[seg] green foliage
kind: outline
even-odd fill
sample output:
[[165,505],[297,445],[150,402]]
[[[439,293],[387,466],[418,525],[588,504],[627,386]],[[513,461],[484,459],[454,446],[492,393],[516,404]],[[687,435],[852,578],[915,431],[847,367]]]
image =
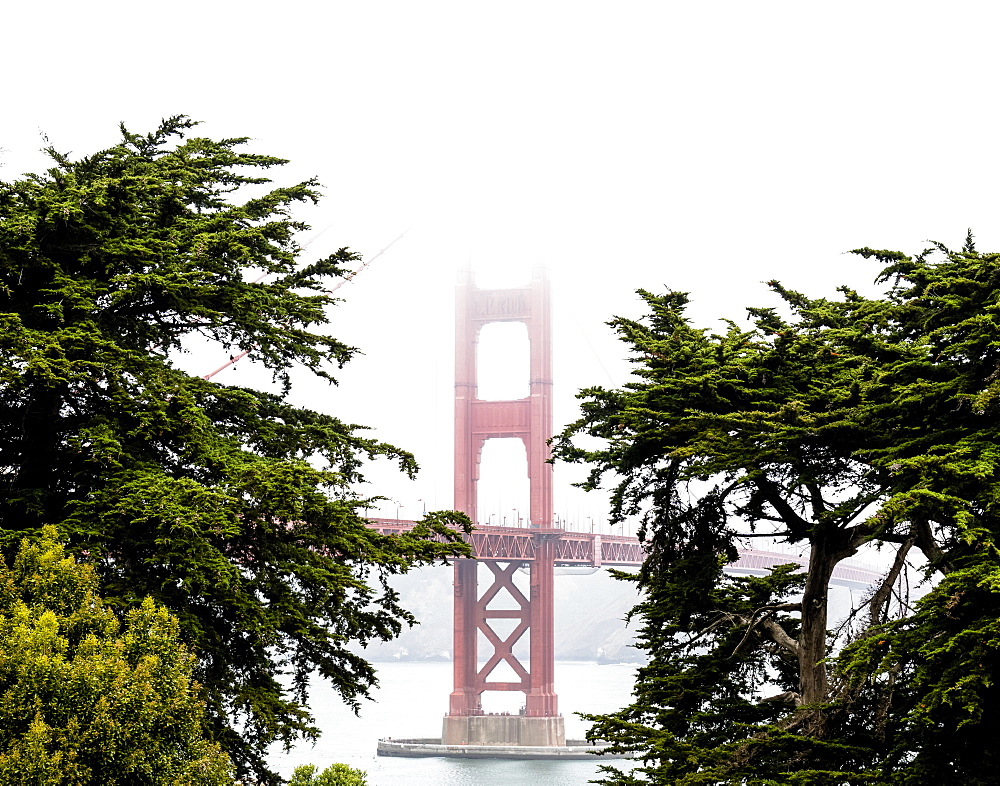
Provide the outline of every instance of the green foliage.
[[358,258],[346,249],[303,266],[295,236],[305,226],[289,217],[295,204],[318,199],[314,181],[264,191],[264,172],[284,161],[241,151],[244,139],[185,138],[195,124],[177,116],[146,137],[127,132],[115,147],[75,161],[50,149],[53,166],[47,173],[0,185],[0,538],[12,551],[22,534],[55,523],[72,548],[95,561],[106,601],[122,609],[149,595],[177,615],[184,639],[196,654],[213,732],[243,773],[274,783],[261,758],[268,744],[317,734],[305,705],[309,673],[329,679],[346,701],[356,707],[376,680],[372,666],[348,649],[350,643],[391,638],[413,620],[386,583],[387,575],[465,551],[456,532],[469,524],[460,514],[432,514],[411,534],[392,538],[371,531],[360,514],[368,501],[356,494],[364,461],[384,456],[409,474],[417,470],[413,457],[328,414],[292,406],[279,394],[217,384],[179,370],[173,360],[196,337],[212,339],[233,354],[247,349],[288,390],[290,369],[299,365],[326,379],[355,352],[321,330],[333,299],[327,283]]
[[97,595],[98,579],[93,569],[67,556],[54,528],[46,527],[37,543],[24,540],[11,569],[0,561],[0,782],[7,784],[46,784],[72,786],[128,784],[212,785],[233,783],[230,759],[204,733],[204,706],[192,674],[196,660],[179,641],[179,622],[162,607],[147,599],[126,613],[123,624]]
[[365,772],[341,763],[334,763],[318,775],[315,774],[317,768],[313,765],[304,765],[296,768],[288,786],[367,786],[367,778]]
[[[651,553],[638,579],[643,590],[641,642],[652,658],[639,675],[633,705],[597,721],[593,732],[643,760],[631,775],[608,767],[608,783],[986,783],[995,771],[991,755],[976,756],[993,721],[997,605],[999,461],[996,408],[1000,385],[1000,254],[977,254],[970,239],[960,253],[938,246],[914,258],[894,252],[858,251],[882,262],[886,296],[872,300],[844,287],[838,299],[812,299],[770,281],[783,308],[749,308],[753,329],[730,325],[721,336],[691,327],[684,315],[686,295],[640,292],[650,311],[643,320],[614,319],[611,323],[633,353],[635,381],[618,390],[583,390],[583,416],[562,434],[555,449],[560,458],[592,464],[588,487],[612,479],[614,517],[638,516]],[[868,542],[895,554],[893,567],[846,626],[829,631],[827,587],[833,569]],[[720,569],[740,542],[751,546],[761,536],[807,547],[809,562],[799,593],[786,570],[753,580],[725,576]],[[919,553],[937,585],[913,610],[894,593],[894,585],[912,554]],[[578,435],[597,437],[596,448],[574,444]]]
[[841,658],[841,669],[854,681],[849,709],[855,714],[854,723],[869,733],[879,754],[871,766],[883,784],[987,784],[995,782],[1000,756],[993,742],[1000,715],[997,705],[1000,695],[994,682],[1000,664],[1000,561],[995,554],[948,573],[930,593],[918,601],[914,615],[873,629],[846,648]]

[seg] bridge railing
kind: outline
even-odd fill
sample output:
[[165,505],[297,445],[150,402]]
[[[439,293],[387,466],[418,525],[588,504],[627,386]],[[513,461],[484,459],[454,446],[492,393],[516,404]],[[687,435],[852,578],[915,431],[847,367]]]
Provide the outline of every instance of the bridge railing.
[[[481,526],[462,538],[472,545],[474,555],[481,560],[512,561],[520,560],[529,561],[534,560],[539,538],[555,538],[555,562],[557,566],[640,566],[644,558],[644,548],[636,537],[582,533],[552,528],[548,529],[495,526]],[[408,531],[415,524],[410,520],[375,518],[369,520],[369,526],[383,534],[392,534]]]
[[[547,529],[495,526],[485,525],[462,537],[472,545],[474,555],[481,560],[506,561],[530,561],[534,559],[539,538],[556,538],[555,564],[559,566],[626,567],[642,565],[644,557],[644,546],[636,537],[577,532],[560,529]],[[742,549],[738,560],[727,567],[727,571],[738,574],[762,574],[779,565],[792,563],[807,566],[807,558],[800,555],[754,549]],[[874,567],[845,562],[837,566],[832,580],[834,584],[861,590],[879,581],[884,572]],[[409,531],[416,522],[401,519],[369,518],[369,526],[383,534],[393,534]]]

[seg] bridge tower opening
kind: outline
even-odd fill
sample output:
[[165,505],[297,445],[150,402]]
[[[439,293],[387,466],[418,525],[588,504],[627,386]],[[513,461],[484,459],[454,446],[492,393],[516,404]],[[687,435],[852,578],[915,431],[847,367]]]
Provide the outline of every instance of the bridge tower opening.
[[[442,732],[442,744],[565,746],[564,726],[554,688],[554,567],[557,543],[563,532],[553,527],[553,473],[547,441],[552,435],[552,398],[550,289],[543,267],[536,267],[528,287],[483,290],[475,286],[470,269],[461,272],[457,288],[456,333],[454,506],[478,522],[478,486],[483,445],[491,438],[520,438],[524,444],[528,463],[529,495],[526,525],[533,531],[531,560],[457,559],[454,568],[454,686]],[[497,322],[523,322],[527,327],[530,353],[528,395],[519,399],[487,400],[478,398],[477,347],[483,325]],[[522,691],[526,695],[524,708],[518,716],[485,714],[480,700],[485,691]],[[530,570],[528,598],[514,586],[512,576],[522,564]],[[529,662],[525,666],[514,653],[513,647],[524,634],[529,635]],[[517,598],[517,608],[488,608],[499,591]],[[488,679],[501,661],[517,679],[503,682]],[[480,669],[478,645],[480,633],[494,648]],[[485,562],[491,583],[479,593],[479,562]],[[493,620],[515,620],[515,624],[506,623],[503,633],[491,627]]]

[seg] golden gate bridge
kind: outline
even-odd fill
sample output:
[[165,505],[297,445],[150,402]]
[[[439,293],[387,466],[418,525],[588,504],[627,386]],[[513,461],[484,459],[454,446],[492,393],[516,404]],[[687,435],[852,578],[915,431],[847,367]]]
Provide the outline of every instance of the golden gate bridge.
[[[528,460],[529,508],[526,527],[479,525],[466,537],[475,558],[454,560],[454,683],[440,741],[441,747],[468,746],[565,748],[566,742],[554,684],[554,584],[556,567],[636,567],[644,561],[643,545],[636,537],[569,530],[555,525],[553,498],[553,472],[548,441],[552,435],[552,392],[550,290],[544,268],[537,267],[528,286],[502,289],[479,289],[473,282],[471,270],[462,271],[457,288],[454,444],[454,507],[477,522],[477,490],[483,446],[491,438],[519,438],[525,445]],[[482,326],[492,322],[522,322],[527,326],[530,352],[528,397],[504,400],[480,400],[477,390],[477,345]],[[726,570],[733,573],[762,574],[778,565],[807,562],[801,555],[746,548]],[[484,713],[481,696],[488,691],[522,691],[525,695],[524,710],[517,716]],[[877,570],[844,562],[835,572],[832,582],[853,588],[865,588],[881,578]],[[401,519],[371,518],[369,526],[387,535],[407,531],[415,522]],[[514,572],[525,567],[530,575],[527,596],[514,584]],[[528,634],[529,660],[525,664],[514,653],[515,643]],[[516,679],[492,680],[492,674],[503,663]],[[494,620],[509,620],[505,634],[494,628]],[[479,653],[480,634],[492,652]],[[432,751],[397,755],[443,755]],[[507,602],[494,607],[493,602],[504,595]],[[489,582],[480,587],[481,575]]]

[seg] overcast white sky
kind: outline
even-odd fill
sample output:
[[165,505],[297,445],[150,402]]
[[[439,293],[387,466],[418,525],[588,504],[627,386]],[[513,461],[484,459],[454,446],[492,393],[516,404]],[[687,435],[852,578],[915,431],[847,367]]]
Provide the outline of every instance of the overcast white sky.
[[[556,422],[573,417],[573,392],[589,384],[621,384],[628,369],[603,322],[614,314],[639,315],[635,288],[690,290],[695,321],[709,326],[717,316],[743,317],[743,305],[769,303],[762,281],[772,278],[816,295],[843,283],[866,288],[876,270],[842,252],[864,245],[918,252],[928,238],[958,246],[971,226],[982,250],[1000,249],[998,206],[996,6],[982,2],[502,2],[168,2],[38,0],[5,7],[0,34],[4,100],[0,120],[0,180],[41,168],[42,131],[58,149],[83,155],[116,142],[119,120],[136,132],[151,129],[163,116],[182,112],[204,121],[205,136],[253,136],[252,150],[293,160],[276,178],[281,184],[318,175],[327,197],[304,217],[323,232],[308,249],[318,257],[344,244],[370,257],[406,229],[410,232],[341,292],[348,301],[333,314],[335,332],[367,353],[346,369],[336,390],[303,382],[294,393],[301,402],[376,428],[379,436],[414,451],[425,468],[414,484],[377,470],[373,489],[399,501],[403,517],[451,504],[452,317],[456,269],[471,259],[484,284],[517,283],[537,261],[548,265],[554,282]],[[578,500],[567,488],[571,473],[559,470],[556,512],[584,522],[604,516],[601,503]],[[483,512],[513,518],[522,498],[499,483],[484,489]],[[243,364],[219,379],[249,381],[254,371]],[[211,371],[224,357],[195,358]]]

